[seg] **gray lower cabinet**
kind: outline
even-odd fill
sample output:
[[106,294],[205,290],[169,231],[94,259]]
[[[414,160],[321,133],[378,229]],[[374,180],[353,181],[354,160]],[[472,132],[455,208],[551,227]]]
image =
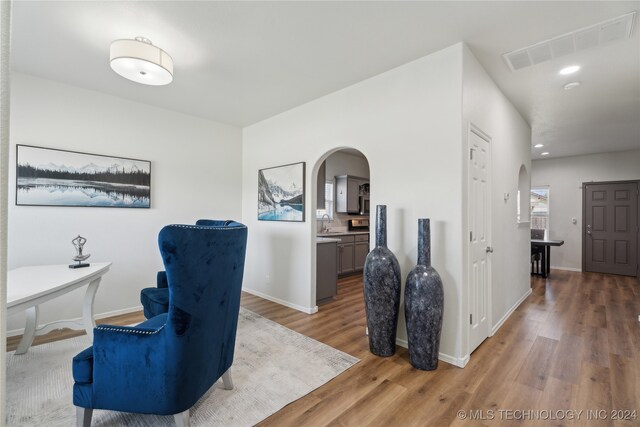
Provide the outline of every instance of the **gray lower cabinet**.
[[338,244],[338,255],[337,253],[338,271],[339,275],[347,274],[363,270],[365,259],[369,251],[369,234],[363,234],[361,235],[349,235],[335,236],[341,240]]
[[[338,244],[338,274],[345,274],[350,273],[355,271],[354,264],[354,248],[353,237],[351,236],[346,238],[342,238],[343,243]],[[348,242],[344,242],[345,239]]]
[[319,304],[330,301],[337,293],[337,242],[324,242],[317,244],[316,282],[316,303]]
[[366,257],[369,252],[369,235],[355,235],[354,254],[354,269],[357,271],[363,270]]

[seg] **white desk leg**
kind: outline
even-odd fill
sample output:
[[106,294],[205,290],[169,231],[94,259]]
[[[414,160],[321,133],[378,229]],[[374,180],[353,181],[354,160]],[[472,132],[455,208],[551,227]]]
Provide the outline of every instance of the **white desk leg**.
[[94,320],[93,307],[95,296],[99,286],[101,278],[99,277],[91,282],[88,286],[84,299],[83,306],[83,319],[85,327],[86,332],[91,341],[93,341],[93,330],[96,325]]
[[33,341],[35,336],[36,329],[38,322],[39,307],[37,305],[27,309],[25,312],[26,316],[26,324],[24,333],[20,342],[16,350],[15,354],[23,354],[27,352]]

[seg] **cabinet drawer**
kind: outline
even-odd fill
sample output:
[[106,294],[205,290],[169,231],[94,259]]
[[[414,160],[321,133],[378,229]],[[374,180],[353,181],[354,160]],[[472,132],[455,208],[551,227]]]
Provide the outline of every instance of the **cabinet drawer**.
[[353,236],[355,237],[355,242],[368,242],[369,240],[369,234],[361,234]]
[[335,236],[335,238],[342,240],[337,244],[345,244],[354,243],[354,236],[352,235]]

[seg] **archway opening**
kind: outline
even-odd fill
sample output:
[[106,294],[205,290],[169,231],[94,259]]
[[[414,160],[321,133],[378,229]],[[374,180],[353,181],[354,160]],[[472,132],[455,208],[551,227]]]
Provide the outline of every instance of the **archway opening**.
[[343,296],[340,288],[341,284],[349,282],[349,286],[361,286],[365,258],[370,248],[370,236],[369,231],[371,183],[369,163],[365,155],[357,149],[340,147],[329,151],[319,159],[312,172],[312,212],[315,216],[312,241],[316,248],[312,252],[311,268],[315,285],[312,291],[312,298],[319,310],[329,306],[333,302],[339,302]]

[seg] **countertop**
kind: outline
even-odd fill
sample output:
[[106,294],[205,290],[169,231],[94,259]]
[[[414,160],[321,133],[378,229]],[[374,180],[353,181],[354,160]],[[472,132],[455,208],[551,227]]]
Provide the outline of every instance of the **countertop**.
[[341,240],[336,238],[320,237],[316,237],[316,240],[317,244],[332,243],[340,242]]
[[346,231],[342,232],[343,231],[339,232],[319,233],[317,233],[317,237],[323,237],[321,238],[337,236],[352,235],[365,235],[371,233],[368,231]]

